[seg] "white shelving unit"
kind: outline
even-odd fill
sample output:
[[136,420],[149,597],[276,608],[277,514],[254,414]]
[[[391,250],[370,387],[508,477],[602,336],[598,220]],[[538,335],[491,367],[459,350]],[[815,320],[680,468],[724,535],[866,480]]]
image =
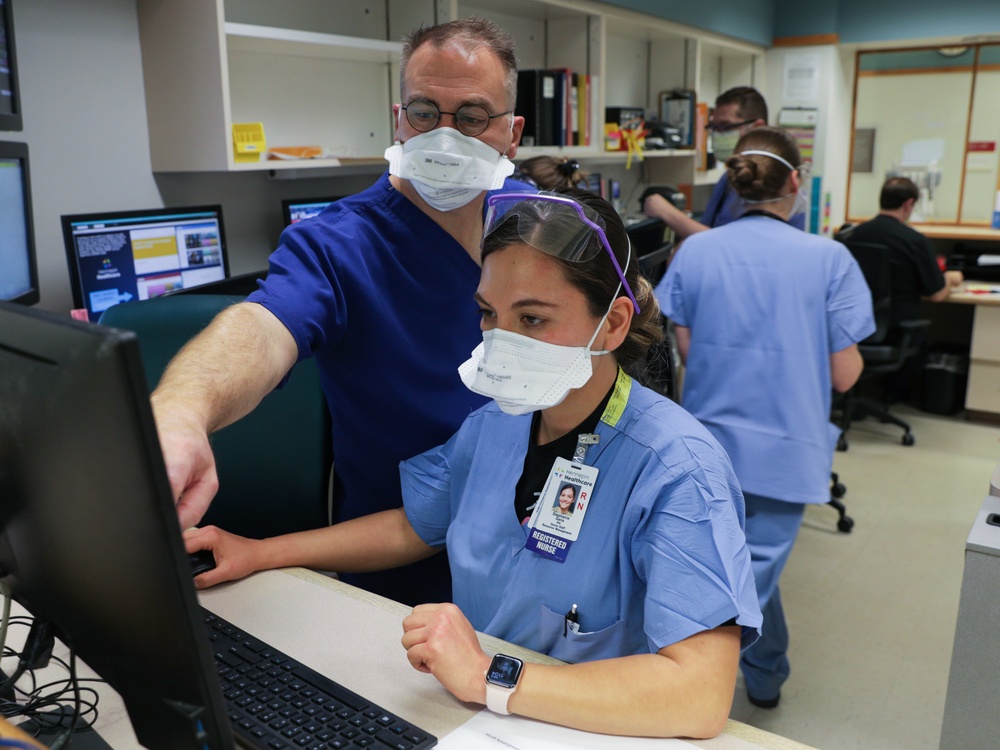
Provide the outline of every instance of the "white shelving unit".
[[[472,15],[489,17],[514,36],[521,68],[566,68],[590,74],[594,82],[591,146],[521,149],[517,158],[560,151],[586,162],[624,164],[628,154],[603,152],[603,118],[605,106],[640,106],[655,114],[660,90],[694,88],[709,102],[733,81],[751,83],[764,49],[723,39],[659,19],[588,0],[290,0],[137,0],[153,169],[158,172],[239,171],[279,170],[291,176],[384,167],[383,151],[393,140],[392,103],[398,100],[400,37],[413,26]],[[231,135],[233,123],[262,122],[268,146],[320,146],[332,157],[298,161],[267,160],[236,162]],[[693,151],[645,152],[651,181],[694,184],[698,182]]]

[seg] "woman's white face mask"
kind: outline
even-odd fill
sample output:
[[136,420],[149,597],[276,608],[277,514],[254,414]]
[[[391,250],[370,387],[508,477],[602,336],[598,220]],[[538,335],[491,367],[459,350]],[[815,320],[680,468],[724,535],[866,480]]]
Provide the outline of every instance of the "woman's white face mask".
[[440,211],[448,211],[463,207],[484,191],[500,189],[506,178],[514,172],[514,164],[506,156],[479,139],[467,136],[452,128],[440,127],[425,133],[415,135],[402,144],[397,143],[385,150],[385,157],[389,162],[389,174],[411,181],[420,196],[433,208]]
[[497,328],[483,332],[483,342],[473,351],[471,357],[457,369],[463,382],[473,392],[492,398],[505,413],[519,415],[555,406],[562,402],[571,390],[584,386],[593,375],[591,356],[606,355],[609,351],[592,351],[591,347],[611,310],[610,306],[586,346],[565,346],[537,340],[527,336]]

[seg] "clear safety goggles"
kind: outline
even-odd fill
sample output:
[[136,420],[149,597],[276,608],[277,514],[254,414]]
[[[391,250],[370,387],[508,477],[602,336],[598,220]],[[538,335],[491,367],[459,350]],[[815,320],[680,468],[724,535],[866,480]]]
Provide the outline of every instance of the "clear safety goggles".
[[[487,200],[487,210],[484,227],[483,240],[508,221],[516,221],[520,239],[526,244],[554,257],[571,262],[585,262],[593,259],[600,251],[602,246],[609,256],[623,287],[638,315],[640,308],[610,245],[605,232],[603,219],[593,209],[566,196],[550,193],[523,193],[510,192],[493,194]],[[592,241],[596,235],[599,244]],[[631,248],[626,266],[630,261]]]

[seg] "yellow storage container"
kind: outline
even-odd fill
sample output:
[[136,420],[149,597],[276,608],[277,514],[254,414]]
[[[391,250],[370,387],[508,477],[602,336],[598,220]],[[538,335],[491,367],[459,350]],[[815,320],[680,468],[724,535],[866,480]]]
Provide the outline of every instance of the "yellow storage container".
[[262,154],[266,153],[266,141],[264,133],[263,123],[237,123],[232,126],[233,136],[234,155],[236,163],[254,162],[259,161]]

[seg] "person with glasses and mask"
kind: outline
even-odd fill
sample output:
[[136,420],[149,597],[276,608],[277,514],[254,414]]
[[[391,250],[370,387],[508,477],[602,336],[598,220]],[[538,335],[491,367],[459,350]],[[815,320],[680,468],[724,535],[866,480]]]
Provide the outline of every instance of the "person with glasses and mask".
[[792,135],[778,128],[761,126],[743,135],[726,164],[727,178],[742,201],[739,219],[722,227],[690,237],[676,255],[656,293],[665,315],[674,323],[680,355],[686,366],[682,403],[717,438],[731,458],[746,500],[746,531],[763,618],[762,637],[742,655],[741,663],[750,702],[766,709],[778,705],[781,686],[789,675],[788,634],[777,582],[793,546],[807,504],[826,504],[837,432],[829,420],[832,390],[845,392],[857,381],[863,366],[857,343],[875,331],[871,296],[860,268],[843,244],[795,229],[787,222],[800,202],[800,154]]
[[[454,603],[418,605],[403,621],[403,645],[414,668],[431,673],[460,700],[579,729],[610,734],[707,737],[721,732],[731,706],[740,650],[757,638],[760,617],[743,530],[743,500],[728,458],[707,430],[676,404],[633,381],[625,371],[661,333],[655,299],[630,250],[624,225],[611,205],[591,193],[569,190],[556,193],[491,195],[482,247],[482,274],[474,299],[481,312],[481,342],[458,368],[456,379],[493,402],[470,414],[450,441],[400,464],[404,506],[323,529],[258,541],[239,538],[211,527],[186,532],[187,550],[212,549],[218,567],[194,579],[201,588],[267,568],[296,565],[339,571],[390,567],[448,550],[454,583]],[[478,645],[476,630],[570,662],[561,666],[526,664],[502,654],[492,658]],[[566,517],[551,511],[559,491],[569,483],[577,488],[574,512]]]
[[[208,435],[250,412],[303,358],[316,357],[333,424],[334,519],[344,520],[401,504],[397,462],[445,441],[485,398],[466,390],[454,376],[453,361],[466,355],[479,336],[477,308],[471,298],[479,278],[479,249],[486,196],[496,190],[529,188],[509,180],[524,120],[515,114],[517,70],[512,38],[489,21],[470,18],[416,30],[405,41],[401,59],[401,102],[393,106],[396,143],[385,152],[390,167],[371,188],[335,202],[319,216],[287,227],[270,259],[267,277],[247,300],[225,311],[171,363],[151,399],[182,527],[194,526],[206,511],[218,485]],[[443,557],[408,569],[350,578],[350,582],[393,599],[411,603],[448,600],[451,590],[446,561]],[[274,498],[276,514],[281,512],[281,498]]]
[[[717,98],[707,128],[711,135],[713,150],[717,163],[724,164],[733,153],[738,140],[753,129],[767,124],[768,108],[762,95],[753,87],[741,86],[727,90]],[[738,218],[741,201],[739,194],[731,187],[728,176],[724,174],[715,185],[705,209],[698,221],[679,209],[659,194],[653,193],[644,200],[643,209],[648,216],[659,219],[669,226],[680,240],[698,232],[727,224]],[[805,228],[805,212],[791,216],[791,224],[800,230]]]

